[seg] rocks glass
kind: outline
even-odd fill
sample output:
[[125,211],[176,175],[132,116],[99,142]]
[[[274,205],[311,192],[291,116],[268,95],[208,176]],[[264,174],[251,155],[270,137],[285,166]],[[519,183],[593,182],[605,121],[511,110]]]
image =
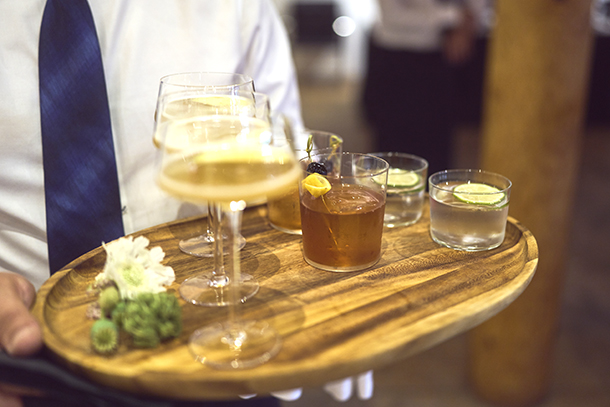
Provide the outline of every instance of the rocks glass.
[[[352,153],[342,153],[337,161],[327,161],[325,153],[300,160],[305,170],[305,177],[299,186],[304,259],[312,266],[326,271],[345,272],[363,270],[371,267],[377,263],[381,256],[384,211],[386,203],[386,185],[389,166],[385,160],[371,155]],[[312,172],[314,170],[326,170],[326,175]]]
[[[293,189],[292,188],[284,195],[267,203],[269,224],[276,229],[289,234],[302,234],[298,185],[296,182]],[[339,155],[342,153],[342,146],[343,140],[335,134],[323,131],[307,130],[298,140],[306,139],[305,148],[295,145],[295,151],[298,160],[304,158],[311,154],[325,154],[327,160]]]
[[418,221],[422,215],[427,178],[428,166],[428,162],[424,158],[409,154],[397,152],[381,152],[372,154],[387,161],[390,166],[388,173],[387,194],[384,221],[385,226],[391,228],[410,225]]
[[504,240],[511,190],[511,181],[504,176],[487,171],[471,169],[462,170],[445,170],[431,175],[429,179],[430,211],[430,233],[433,240],[440,244],[455,249],[469,251],[479,251],[492,249],[498,247]]

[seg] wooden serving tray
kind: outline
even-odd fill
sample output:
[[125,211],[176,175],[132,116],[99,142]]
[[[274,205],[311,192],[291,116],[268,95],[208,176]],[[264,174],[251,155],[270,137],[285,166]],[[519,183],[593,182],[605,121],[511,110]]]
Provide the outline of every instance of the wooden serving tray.
[[[107,357],[96,354],[90,349],[89,330],[92,323],[84,317],[87,306],[94,300],[84,292],[104,266],[106,252],[98,248],[76,260],[52,276],[39,290],[34,313],[42,324],[45,344],[60,363],[100,384],[135,394],[187,400],[200,399],[232,399],[241,394],[267,394],[272,391],[300,387],[318,386],[327,382],[381,367],[424,350],[480,324],[507,306],[525,289],[535,272],[538,260],[538,249],[534,236],[517,221],[509,217],[505,241],[498,249],[475,253],[451,250],[434,243],[429,236],[429,213],[427,203],[422,219],[413,226],[384,230],[382,259],[376,266],[366,271],[347,273],[332,273],[313,268],[303,261],[300,237],[279,232],[267,225],[265,207],[249,209],[244,214],[242,233],[248,242],[241,253],[243,271],[254,275],[262,285],[259,293],[240,308],[243,319],[265,319],[283,336],[283,346],[278,355],[266,364],[252,369],[231,371],[215,370],[196,362],[189,352],[187,342],[191,333],[198,328],[227,318],[227,309],[198,307],[182,301],[184,328],[180,337],[151,350],[139,350],[122,345],[117,354]],[[213,259],[197,258],[181,253],[177,246],[178,240],[199,234],[204,226],[203,219],[189,219],[162,225],[136,233],[151,239],[150,247],[161,246],[166,254],[165,263],[175,268],[176,281],[169,290],[176,292],[180,283],[195,272],[212,269]]]

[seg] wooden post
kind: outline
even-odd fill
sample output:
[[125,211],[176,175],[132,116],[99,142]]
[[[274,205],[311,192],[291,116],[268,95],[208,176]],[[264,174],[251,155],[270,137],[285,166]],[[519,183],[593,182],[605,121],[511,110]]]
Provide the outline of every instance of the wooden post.
[[470,378],[475,391],[483,398],[495,404],[509,406],[526,406],[534,404],[548,394],[552,373],[554,348],[557,336],[562,284],[569,239],[573,193],[579,164],[580,142],[584,120],[592,41],[589,17],[590,0],[498,0],[496,4],[496,25],[491,37],[487,65],[481,156],[482,168],[503,174],[513,181],[513,186],[509,213],[531,230],[539,243],[540,262],[533,280],[522,296],[501,313],[469,333]]

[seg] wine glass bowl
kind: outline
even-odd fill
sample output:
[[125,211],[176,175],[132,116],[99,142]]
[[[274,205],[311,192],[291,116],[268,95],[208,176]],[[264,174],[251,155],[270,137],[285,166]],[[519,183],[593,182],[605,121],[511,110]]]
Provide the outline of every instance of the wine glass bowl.
[[249,204],[255,204],[280,194],[290,182],[297,180],[300,175],[296,165],[294,155],[288,146],[280,148],[273,147],[272,130],[268,121],[254,117],[219,115],[197,117],[169,122],[166,138],[180,139],[180,142],[163,144],[161,168],[158,181],[162,189],[181,200],[197,204],[207,202],[228,203],[242,200]]
[[[187,72],[167,75],[161,78],[159,88],[155,113],[155,125],[153,133],[153,142],[155,146],[160,147],[159,125],[165,121],[189,117],[213,114],[246,114],[249,107],[250,100],[235,96],[235,92],[254,92],[254,82],[250,76],[238,73],[224,72]],[[216,237],[226,238],[217,224],[213,211],[205,204],[208,213],[206,229],[203,234],[179,241],[179,247],[185,253],[199,257],[212,257],[216,255],[214,244]],[[244,247],[246,243],[245,239],[240,236],[240,249]]]

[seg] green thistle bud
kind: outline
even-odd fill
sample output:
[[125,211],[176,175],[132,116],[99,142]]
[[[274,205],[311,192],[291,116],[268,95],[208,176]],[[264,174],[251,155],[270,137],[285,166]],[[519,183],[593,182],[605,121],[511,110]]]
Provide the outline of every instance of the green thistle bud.
[[104,289],[100,294],[98,300],[102,311],[104,316],[110,316],[112,312],[115,307],[120,301],[120,295],[118,290],[115,286],[111,286]]
[[111,321],[106,319],[97,320],[92,326],[90,333],[92,347],[97,353],[108,354],[115,352],[118,347],[118,335],[119,335],[117,326]]
[[120,301],[115,307],[111,314],[111,318],[118,328],[121,329],[123,328],[123,322],[126,306],[126,302],[124,301]]
[[160,340],[159,336],[154,327],[149,326],[147,327],[143,327],[139,329],[131,331],[133,342],[135,346],[139,347],[148,348],[152,348],[157,346],[160,344]]
[[132,300],[126,301],[124,306],[118,305],[112,313],[113,319],[126,332],[131,336],[135,346],[142,347],[156,347],[162,341],[179,335],[182,327],[181,308],[177,298],[172,294],[164,293],[152,294],[148,293],[140,295]]

